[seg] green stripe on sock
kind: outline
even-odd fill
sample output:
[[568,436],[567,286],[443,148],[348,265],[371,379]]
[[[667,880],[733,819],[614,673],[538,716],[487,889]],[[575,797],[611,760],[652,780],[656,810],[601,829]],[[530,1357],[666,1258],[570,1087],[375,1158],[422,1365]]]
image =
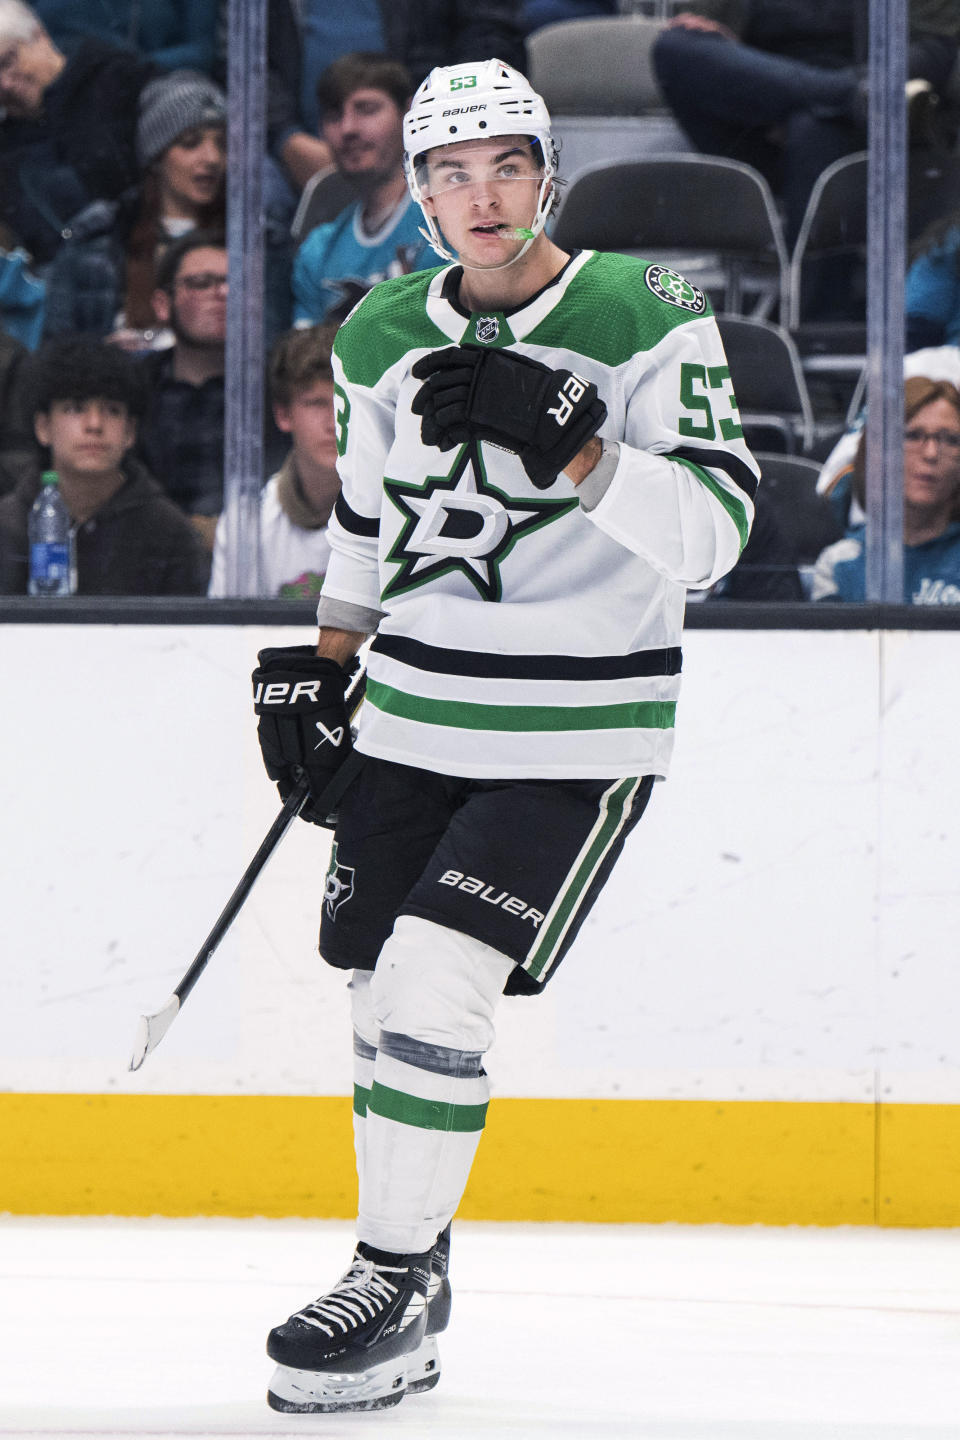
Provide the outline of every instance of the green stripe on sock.
[[366,1116],[369,1104],[370,1094],[370,1089],[355,1084],[353,1095],[353,1110],[355,1114],[362,1118]]
[[740,501],[723,487],[707,470],[686,458],[667,454],[667,458],[683,465],[693,473],[719,501],[734,522],[739,536],[741,554],[749,535],[749,525],[745,508]]
[[462,1105],[423,1099],[384,1086],[375,1081],[369,1095],[368,1112],[404,1124],[429,1130],[470,1133],[483,1130],[488,1104]]
[[580,903],[604,855],[617,834],[622,820],[625,806],[635,793],[639,782],[630,778],[621,782],[608,796],[606,814],[591,845],[563,893],[558,906],[539,935],[525,967],[533,978],[538,978],[550,962],[562,939],[572,912]]
[[412,695],[372,679],[367,680],[366,700],[379,710],[408,720],[463,729],[514,732],[552,731],[576,731],[594,729],[672,728],[675,723],[676,701],[645,701],[585,706],[491,705],[429,698]]

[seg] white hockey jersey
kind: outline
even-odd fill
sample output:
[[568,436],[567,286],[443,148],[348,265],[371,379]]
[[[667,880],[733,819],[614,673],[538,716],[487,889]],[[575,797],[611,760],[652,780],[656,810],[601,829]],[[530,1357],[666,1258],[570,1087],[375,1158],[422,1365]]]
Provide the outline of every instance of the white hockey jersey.
[[[553,282],[514,311],[468,314],[457,301],[458,266],[382,282],[357,306],[336,337],[334,361],[342,493],[328,529],[332,552],[319,613],[332,602],[383,612],[368,658],[368,685],[358,744],[365,753],[451,775],[473,777],[598,778],[667,773],[680,680],[680,644],[686,587],[709,587],[734,565],[750,531],[758,470],[745,444],[718,330],[704,294],[668,267],[613,254],[578,252]],[[420,387],[410,368],[423,354],[453,344],[510,347],[553,368],[567,368],[594,382],[609,411],[599,437],[620,443],[613,479],[594,505],[562,474],[546,492],[532,486],[518,457],[484,441],[446,452],[424,446],[411,402]]]

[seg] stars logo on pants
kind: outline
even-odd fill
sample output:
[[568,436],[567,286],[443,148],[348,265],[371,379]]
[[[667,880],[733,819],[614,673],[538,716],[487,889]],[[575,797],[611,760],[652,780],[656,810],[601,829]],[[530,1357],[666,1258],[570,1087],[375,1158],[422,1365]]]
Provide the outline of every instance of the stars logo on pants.
[[354,890],[355,867],[342,866],[338,862],[338,844],[335,840],[332,847],[330,864],[325,878],[324,893],[324,906],[331,920],[335,919],[337,910],[352,897]]
[[385,478],[385,492],[404,518],[404,524],[386,559],[400,568],[384,589],[384,599],[454,573],[462,573],[485,600],[500,601],[502,593],[500,566],[519,540],[578,507],[576,498],[563,500],[515,499],[487,483],[479,447],[473,444],[462,447],[448,476],[429,476],[421,487]]

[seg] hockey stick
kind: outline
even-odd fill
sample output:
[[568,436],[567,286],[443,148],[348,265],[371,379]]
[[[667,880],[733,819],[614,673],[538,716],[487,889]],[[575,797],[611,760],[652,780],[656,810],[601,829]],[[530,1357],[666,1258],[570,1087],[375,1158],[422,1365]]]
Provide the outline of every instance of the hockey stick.
[[[140,1016],[129,1069],[136,1072],[164,1037],[245,902],[268,861],[307,800],[310,785],[305,775],[301,775],[193,961],[165,1004],[155,1014]],[[315,802],[318,813],[330,815],[362,765],[364,756],[353,749]],[[355,718],[365,691],[365,671],[360,671],[347,693],[350,718]]]

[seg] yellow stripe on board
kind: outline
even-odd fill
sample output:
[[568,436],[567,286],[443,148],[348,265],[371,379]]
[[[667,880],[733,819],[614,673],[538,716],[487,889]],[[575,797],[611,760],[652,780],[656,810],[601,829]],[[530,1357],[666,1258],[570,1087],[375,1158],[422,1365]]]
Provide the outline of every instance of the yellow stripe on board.
[[[746,1102],[523,1099],[495,1098],[460,1215],[469,1219],[627,1222],[870,1224],[909,1226],[960,1225],[960,1106]],[[0,1211],[34,1214],[352,1216],[355,1211],[351,1100],[338,1097],[25,1094],[0,1094]]]

